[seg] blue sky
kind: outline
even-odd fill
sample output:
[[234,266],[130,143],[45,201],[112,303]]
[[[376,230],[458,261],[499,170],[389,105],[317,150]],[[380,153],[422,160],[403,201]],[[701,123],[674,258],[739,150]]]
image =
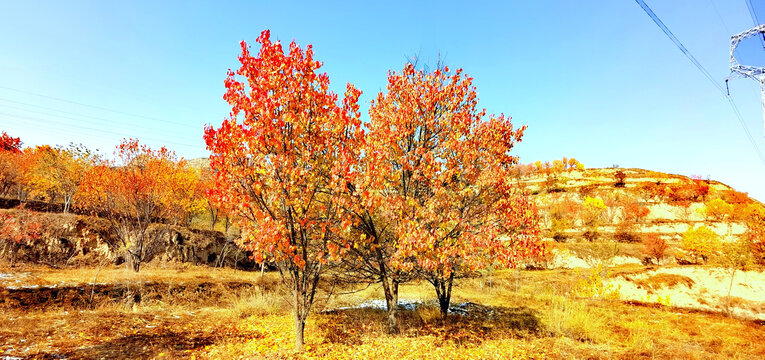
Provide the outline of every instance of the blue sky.
[[[187,158],[207,156],[202,139],[203,123],[219,124],[229,110],[222,98],[226,70],[236,66],[240,39],[253,43],[263,29],[271,29],[273,39],[314,45],[316,57],[324,62],[334,88],[341,93],[347,81],[364,91],[362,110],[384,86],[388,69],[400,70],[407,58],[416,55],[429,64],[441,57],[450,67],[461,67],[474,78],[480,94],[480,105],[492,113],[504,113],[530,128],[517,150],[522,162],[574,156],[589,167],[606,167],[616,164],[720,180],[765,201],[765,165],[756,154],[725,99],[659,29],[633,0],[602,1],[348,2],[187,2],[151,1],[49,2],[27,1],[4,2],[0,20],[0,129],[22,138],[26,145],[82,143],[109,154],[122,137],[136,137],[153,146],[165,145]],[[646,0],[655,12],[720,83],[727,77],[730,36],[753,26],[745,1]],[[759,86],[750,79],[734,79],[729,86],[758,147],[765,153]]]

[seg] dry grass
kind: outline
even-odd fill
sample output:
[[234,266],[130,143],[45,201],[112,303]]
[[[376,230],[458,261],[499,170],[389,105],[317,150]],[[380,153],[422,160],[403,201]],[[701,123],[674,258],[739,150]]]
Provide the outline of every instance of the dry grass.
[[656,290],[664,288],[671,288],[680,284],[684,285],[691,289],[695,285],[695,281],[686,276],[674,274],[659,273],[644,279],[636,280],[634,284],[649,290]]
[[[575,271],[557,270],[533,271],[498,271],[484,277],[461,280],[454,291],[454,303],[471,302],[469,316],[452,315],[443,322],[436,306],[432,305],[433,289],[428,283],[408,284],[401,287],[401,298],[425,302],[414,310],[400,312],[401,335],[388,335],[384,323],[385,311],[377,309],[355,309],[324,311],[382,297],[380,289],[373,286],[356,292],[334,296],[328,300],[323,291],[306,328],[307,352],[297,354],[291,350],[293,339],[291,314],[273,273],[262,278],[257,273],[193,267],[147,269],[128,281],[121,276],[132,276],[119,268],[104,269],[98,279],[111,285],[132,283],[141,300],[137,302],[125,298],[103,297],[96,307],[77,307],[70,304],[51,304],[34,307],[6,307],[0,314],[0,356],[88,358],[300,358],[503,359],[510,358],[533,359],[653,359],[749,359],[765,357],[765,327],[758,323],[733,319],[717,314],[613,301],[574,298],[569,295],[579,276]],[[29,281],[57,284],[88,284],[96,270],[56,270],[27,268]],[[659,284],[681,283],[683,279],[654,279]],[[640,270],[631,268],[619,270],[624,272]]]

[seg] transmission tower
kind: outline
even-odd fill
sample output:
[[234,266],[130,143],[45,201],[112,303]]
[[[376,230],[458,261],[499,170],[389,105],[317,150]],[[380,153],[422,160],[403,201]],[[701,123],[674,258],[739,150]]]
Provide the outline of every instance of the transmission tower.
[[765,68],[749,65],[740,64],[735,57],[735,52],[739,44],[746,39],[753,37],[758,37],[765,36],[765,24],[761,24],[753,28],[738,34],[731,36],[730,61],[730,69],[733,76],[738,76],[753,79],[759,82],[761,89],[761,102],[763,114],[763,127],[765,131]]

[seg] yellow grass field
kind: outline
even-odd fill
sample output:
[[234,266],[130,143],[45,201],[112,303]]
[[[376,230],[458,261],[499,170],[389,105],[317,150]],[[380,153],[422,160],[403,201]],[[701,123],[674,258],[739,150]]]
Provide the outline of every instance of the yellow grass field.
[[[61,270],[33,267],[0,270],[0,357],[30,359],[142,358],[251,359],[316,358],[359,359],[374,358],[407,359],[765,359],[765,323],[727,317],[719,313],[694,311],[653,304],[629,303],[610,299],[574,297],[574,288],[589,280],[576,270],[502,271],[458,282],[451,304],[460,304],[465,312],[451,314],[445,322],[440,317],[431,286],[425,283],[403,285],[400,302],[416,304],[400,312],[402,334],[387,335],[383,309],[355,306],[383,296],[379,288],[337,289],[325,284],[306,327],[306,352],[296,354],[292,349],[292,318],[277,273],[250,272],[194,266],[155,265],[136,274],[121,267]],[[642,270],[634,266],[624,271],[637,272]]]

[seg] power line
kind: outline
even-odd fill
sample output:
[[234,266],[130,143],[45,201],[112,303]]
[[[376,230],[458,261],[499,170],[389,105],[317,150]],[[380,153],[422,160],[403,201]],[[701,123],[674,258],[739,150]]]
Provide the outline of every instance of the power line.
[[746,0],[747,7],[754,25],[755,26],[759,25],[760,24],[758,18],[751,0]]
[[[0,116],[8,117],[20,120],[27,120],[45,124],[51,123],[68,127],[72,127],[79,128],[84,130],[93,131],[100,133],[105,133],[125,137],[136,137],[136,136],[129,134],[100,129],[96,129],[84,126],[59,122],[52,120],[25,116],[0,112]],[[141,138],[167,144],[192,148],[200,148],[200,145],[196,145],[169,141],[148,137],[139,137]]]
[[725,94],[725,91],[720,84],[715,81],[713,77],[698,61],[687,49],[680,41],[666,26],[643,0],[635,0],[643,9],[648,15],[659,27],[675,44],[704,75],[721,93]]
[[713,0],[709,0],[710,3],[713,10],[716,14],[725,31],[726,36],[730,35],[731,33],[719,11]]
[[[0,104],[0,107],[36,114],[41,115],[54,117],[60,119],[67,119],[89,124],[96,126],[104,126],[102,125],[113,123],[113,121],[98,118],[89,116],[76,114],[78,118],[64,115],[53,114],[48,112],[37,111],[9,105]],[[124,127],[124,124],[119,124],[118,128],[109,124],[109,129],[116,129],[127,132],[132,132],[144,130],[142,127]],[[99,121],[86,120],[78,117],[86,117],[94,119]],[[57,111],[66,114],[72,114],[72,113],[51,109],[53,111]],[[44,107],[39,107],[44,109]]]
[[[96,120],[100,122],[113,123],[119,123],[119,121],[88,115],[66,111],[50,107],[47,107],[23,102],[0,98],[0,102],[5,102],[25,106],[64,114],[71,115],[78,117],[78,119],[69,118],[75,120],[82,120],[80,118],[86,118]],[[26,109],[22,108],[5,105],[0,104],[0,106],[5,107],[11,108],[24,111],[34,112],[46,115],[63,117],[66,118],[68,117],[57,115],[47,114]],[[125,126],[130,126],[130,124],[119,124]],[[147,126],[142,124],[140,128]]]
[[147,116],[112,109],[100,106],[92,105],[46,95],[23,90],[2,86],[0,86],[0,89],[3,89],[16,92],[40,97],[52,100],[95,109],[138,118],[166,123],[179,126],[189,126],[191,125]]
[[[757,15],[751,0],[746,0],[747,7],[754,26],[756,27],[761,24],[760,23]],[[762,44],[763,48],[765,48],[765,34],[763,34],[763,35],[759,37]]]
[[680,41],[667,27],[643,0],[635,0],[660,29],[665,33],[686,56],[702,73],[721,93],[727,100],[739,121],[746,134],[747,137],[763,165],[765,165],[765,157],[761,152],[749,130],[738,108],[733,99],[729,94],[698,61]]

